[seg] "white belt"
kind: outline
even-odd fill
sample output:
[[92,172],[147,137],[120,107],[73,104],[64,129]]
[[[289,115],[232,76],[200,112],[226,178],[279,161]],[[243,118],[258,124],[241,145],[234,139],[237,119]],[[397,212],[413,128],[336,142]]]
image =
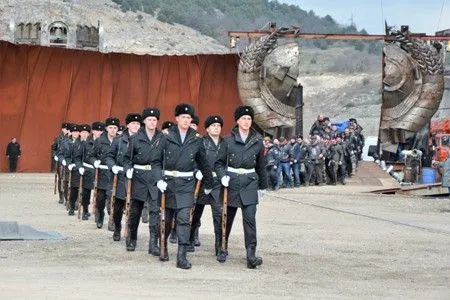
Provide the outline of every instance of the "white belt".
[[172,171],[164,171],[164,175],[175,177],[190,177],[194,176],[194,172],[188,172]]
[[98,167],[99,169],[108,170],[109,169],[107,165],[99,165]]
[[149,171],[153,169],[152,168],[151,165],[138,165],[136,164],[132,167],[136,169]]
[[93,168],[95,167],[93,165],[83,162],[83,164],[81,164],[85,167],[94,169]]
[[229,167],[228,166],[227,171],[238,174],[246,174],[255,173],[255,168],[249,169],[239,168],[235,168]]

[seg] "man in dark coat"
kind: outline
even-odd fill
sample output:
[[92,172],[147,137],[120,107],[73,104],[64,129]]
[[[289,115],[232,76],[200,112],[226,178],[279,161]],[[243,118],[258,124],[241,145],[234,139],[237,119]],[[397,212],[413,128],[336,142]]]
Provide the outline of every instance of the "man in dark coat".
[[83,149],[82,144],[79,138],[80,134],[80,126],[76,124],[71,124],[71,138],[69,144],[69,150],[67,158],[66,156],[67,167],[70,173],[70,188],[69,207],[68,205],[69,210],[68,215],[73,217],[75,208],[75,204],[78,197],[79,187],[79,183],[80,175],[78,169],[82,166],[83,154]]
[[20,144],[18,143],[17,142],[16,138],[12,138],[11,142],[7,145],[6,151],[6,155],[9,160],[9,168],[11,173],[16,172],[17,165],[17,161],[21,154]]
[[107,194],[110,194],[112,174],[106,164],[106,158],[111,150],[112,152],[111,143],[117,134],[119,123],[120,125],[118,118],[111,117],[105,120],[106,131],[95,141],[92,151],[89,155],[89,162],[97,169],[99,169],[98,176],[96,204],[96,218],[97,228],[102,228],[104,219],[104,211],[106,203]]
[[109,216],[113,218],[114,227],[113,240],[116,241],[120,241],[121,235],[121,224],[124,208],[126,203],[127,189],[127,180],[124,167],[125,163],[125,155],[128,150],[130,143],[130,138],[137,133],[141,125],[142,119],[140,114],[136,113],[129,113],[126,118],[126,128],[122,133],[114,139],[111,146],[113,150],[108,153],[106,160],[106,164],[112,171],[112,172],[117,179],[117,183],[112,215]]
[[67,123],[62,123],[61,127],[61,131],[59,135],[54,139],[54,142],[52,146],[52,150],[53,160],[55,161],[56,165],[56,170],[58,179],[57,186],[58,184],[59,199],[59,203],[64,203],[64,192],[62,184],[63,176],[63,168],[62,164],[59,160],[58,154],[64,139],[66,139],[66,137],[68,133],[69,132],[67,128],[70,125]]
[[[236,110],[234,115],[237,126],[233,128],[230,135],[225,138],[220,150],[218,158],[215,164],[215,170],[223,186],[229,189],[226,237],[227,242],[231,230],[234,218],[239,207],[242,211],[245,242],[245,246],[247,251],[247,267],[253,269],[262,264],[262,258],[256,256],[257,237],[256,228],[256,207],[267,185],[265,169],[266,163],[264,155],[264,148],[261,136],[251,127],[254,116],[254,112],[252,108],[248,106],[240,106]],[[221,251],[220,255],[222,256],[219,261],[225,262],[228,251]]]
[[58,146],[58,150],[56,155],[56,159],[60,164],[60,176],[62,179],[62,185],[63,199],[60,199],[60,203],[67,203],[69,199],[68,200],[69,175],[69,171],[67,168],[67,163],[66,158],[70,157],[70,148],[71,134],[72,124],[67,123],[66,128],[66,133],[61,139]]
[[[200,135],[190,127],[191,121],[195,113],[194,108],[188,104],[178,104],[175,110],[177,125],[168,129],[168,133],[164,135],[161,160],[164,171],[164,179],[157,182],[157,187],[166,194],[166,199],[165,230],[166,236],[164,240],[166,241],[171,229],[172,219],[176,216],[178,243],[177,268],[187,269],[191,268],[191,264],[186,257],[186,248],[189,244],[190,228],[189,220],[190,218],[190,210],[194,204],[194,196],[195,182],[194,171],[196,167],[202,172],[205,191],[209,195],[213,185],[212,170],[207,162],[205,149]],[[168,260],[167,246],[165,245],[166,252],[161,260]]]
[[[100,122],[94,122],[91,129],[91,125],[85,124],[81,125],[80,132],[80,137],[82,148],[82,160],[81,165],[78,169],[80,176],[83,176],[82,189],[83,187],[82,196],[82,201],[81,205],[83,210],[82,216],[82,220],[89,220],[89,208],[91,193],[91,191],[94,187],[94,166],[88,162],[93,149],[94,141],[100,137],[103,132],[105,127],[104,123]],[[92,128],[92,138],[90,135]],[[77,209],[81,209],[80,207]]]
[[160,111],[155,107],[145,108],[142,114],[142,118],[144,125],[130,140],[130,144],[124,159],[124,167],[126,171],[127,178],[132,181],[131,188],[131,203],[129,220],[128,225],[129,231],[129,235],[126,242],[126,247],[127,251],[135,251],[139,221],[143,212],[144,204],[148,202],[149,210],[145,213],[149,213],[149,229],[150,235],[149,248],[148,252],[155,256],[159,256],[158,240],[159,232],[159,191],[156,186],[156,182],[162,178],[162,171],[160,163],[162,134],[157,128],[158,121],[160,117]]
[[[195,251],[195,236],[198,229],[205,205],[211,205],[215,239],[215,255],[218,256],[220,250],[221,234],[221,207],[223,200],[223,196],[221,192],[221,183],[214,171],[213,175],[214,181],[213,189],[210,194],[206,195],[201,184],[192,219],[190,237],[190,244],[187,250],[191,252]],[[206,154],[207,161],[212,171],[221,146],[222,138],[220,135],[223,124],[223,117],[216,115],[206,117],[205,126],[207,133],[202,139]],[[201,171],[197,171],[196,178],[201,181],[203,177]]]

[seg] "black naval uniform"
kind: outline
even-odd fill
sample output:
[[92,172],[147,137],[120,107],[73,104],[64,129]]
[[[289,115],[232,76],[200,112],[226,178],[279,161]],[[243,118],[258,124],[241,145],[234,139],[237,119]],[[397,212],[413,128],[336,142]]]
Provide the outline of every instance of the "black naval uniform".
[[[221,235],[221,218],[223,198],[223,194],[221,191],[221,183],[215,172],[213,172],[213,187],[211,193],[207,195],[204,192],[203,183],[201,185],[197,201],[195,206],[191,225],[190,240],[190,249],[192,252],[196,232],[200,224],[200,220],[204,211],[205,205],[211,205],[215,238],[215,250],[217,256],[220,249]],[[207,134],[202,140],[205,149],[207,161],[212,171],[214,168],[214,164],[217,159],[219,151],[221,147],[222,137],[219,137],[219,143],[216,145],[213,139]]]
[[[59,176],[63,181],[62,185],[63,187],[61,192],[60,190],[60,203],[65,203],[63,202],[68,201],[68,187],[69,171],[67,168],[68,164],[67,160],[70,156],[70,142],[71,138],[69,136],[63,135],[59,143],[57,155],[60,169]],[[64,167],[63,161],[65,161],[66,165]],[[62,195],[62,200],[61,198]]]
[[78,171],[79,167],[81,167],[82,163],[83,155],[83,147],[81,142],[79,138],[75,140],[71,139],[70,144],[70,158],[67,162],[68,167],[71,164],[75,164],[75,165],[70,172],[71,174],[70,179],[71,177],[70,188],[71,190],[69,202],[69,215],[73,215],[75,208],[75,203],[78,197],[79,189],[79,185],[80,175]]
[[159,256],[158,240],[159,236],[159,226],[160,192],[156,186],[157,181],[162,178],[161,159],[163,134],[159,130],[155,130],[154,134],[150,140],[146,132],[145,128],[141,128],[136,135],[130,138],[130,145],[124,159],[124,169],[127,170],[133,168],[133,173],[131,189],[131,203],[129,220],[128,224],[129,228],[129,238],[127,241],[127,250],[133,251],[136,245],[138,227],[145,202],[149,204],[149,229],[150,235],[149,252],[155,256]]
[[59,149],[61,148],[61,144],[64,137],[64,134],[61,132],[55,139],[55,141],[52,146],[52,152],[54,160],[56,163],[55,168],[56,166],[57,180],[59,199],[59,203],[64,203],[64,191],[61,184],[63,171],[62,165],[58,155],[59,153]]
[[102,229],[105,212],[104,211],[106,203],[106,199],[110,191],[111,185],[112,174],[111,172],[106,164],[106,158],[111,150],[111,143],[108,137],[107,132],[103,132],[101,136],[97,139],[94,142],[93,148],[90,154],[89,163],[93,165],[96,160],[100,160],[99,172],[98,173],[97,194],[96,203],[97,217],[96,215],[97,223],[97,227]]
[[[116,242],[120,240],[121,224],[123,214],[123,210],[126,203],[127,181],[124,168],[124,171],[119,171],[117,175],[112,174],[113,177],[117,176],[117,185],[115,194],[114,207],[113,206],[114,230],[113,238]],[[114,139],[111,145],[111,151],[107,153],[106,160],[106,164],[110,170],[114,166],[124,166],[124,156],[127,151],[129,143],[129,134],[127,129],[119,136]]]
[[[207,162],[205,150],[202,140],[199,134],[191,128],[188,129],[184,141],[182,141],[178,127],[175,126],[168,129],[168,133],[164,135],[164,139],[162,163],[165,169],[164,174],[164,179],[167,183],[166,198],[166,207],[165,226],[166,240],[170,233],[172,223],[172,219],[176,216],[178,244],[177,267],[185,269],[190,268],[191,264],[186,258],[186,247],[189,243],[190,229],[190,210],[194,204],[194,195],[195,183],[194,170],[197,164],[198,169],[203,173],[204,189],[211,189],[213,184],[212,174],[212,170]],[[167,252],[164,256],[168,257]]]
[[88,220],[89,216],[89,207],[91,195],[91,191],[94,187],[95,171],[94,166],[90,162],[90,158],[92,154],[94,144],[94,140],[90,137],[86,141],[82,141],[83,160],[81,166],[84,170],[83,178],[83,182],[82,201],[83,211],[82,220]]
[[[227,245],[234,218],[239,207],[242,209],[245,244],[247,252],[247,267],[254,268],[258,265],[262,264],[262,259],[255,257],[255,253],[257,244],[256,219],[256,206],[258,203],[258,190],[263,190],[267,188],[267,182],[265,168],[266,163],[264,155],[264,148],[261,136],[255,130],[250,129],[248,137],[243,142],[237,126],[232,129],[230,136],[225,137],[220,150],[218,158],[215,164],[215,170],[219,179],[226,175],[230,176],[227,215],[226,243]],[[222,253],[223,256],[228,253]]]

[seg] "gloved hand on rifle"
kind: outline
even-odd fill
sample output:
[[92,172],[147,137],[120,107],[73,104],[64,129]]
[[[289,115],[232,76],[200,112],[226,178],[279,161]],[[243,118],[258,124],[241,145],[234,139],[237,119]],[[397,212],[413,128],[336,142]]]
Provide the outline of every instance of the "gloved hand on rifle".
[[54,158],[55,161],[57,162],[59,160],[57,155],[55,155]]
[[117,175],[119,171],[123,171],[124,170],[123,167],[115,165],[114,165],[111,170],[112,170],[112,172],[116,175]]
[[202,173],[199,169],[195,174],[195,178],[199,181],[201,181],[203,177]]
[[62,161],[62,165],[65,166],[67,165],[67,163],[65,159]]
[[94,163],[94,167],[97,168],[100,166],[101,162],[100,160],[95,160]]
[[157,187],[163,194],[167,188],[167,183],[163,180],[159,180],[157,183]]
[[221,182],[224,187],[228,187],[229,185],[230,177],[227,175],[226,175],[221,178]]
[[80,167],[79,170],[78,168],[79,174],[83,176],[85,171],[84,167]]
[[134,170],[135,169],[131,168],[126,171],[126,176],[128,179],[132,179]]
[[204,189],[204,191],[205,195],[209,195],[211,193],[212,189]]
[[69,164],[68,167],[69,171],[73,171],[72,170],[75,166],[75,164],[71,163],[73,164]]

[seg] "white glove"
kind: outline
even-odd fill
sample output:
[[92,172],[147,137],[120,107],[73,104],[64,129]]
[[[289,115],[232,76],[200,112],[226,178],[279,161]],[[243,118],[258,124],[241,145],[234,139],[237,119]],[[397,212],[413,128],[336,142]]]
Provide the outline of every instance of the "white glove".
[[135,169],[131,168],[126,171],[126,176],[128,179],[132,179],[134,170]]
[[195,175],[195,176],[198,181],[201,181],[203,177],[202,172],[199,170],[198,170]]
[[112,172],[116,175],[117,175],[119,171],[123,171],[124,170],[123,167],[115,165],[112,167]]
[[80,175],[84,175],[85,170],[84,167],[80,167],[78,170]]
[[71,163],[73,164],[69,164],[68,167],[69,171],[73,171],[72,170],[75,166],[75,164]]
[[204,189],[204,191],[205,195],[209,195],[211,193],[212,189]]
[[54,159],[57,163],[58,160],[58,156],[55,155],[54,158]]
[[62,165],[65,166],[67,165],[67,163],[65,159],[62,161]]
[[94,163],[94,167],[97,168],[100,166],[101,162],[100,160],[95,160]]
[[228,187],[229,185],[230,177],[226,175],[221,178],[221,182],[224,187]]
[[263,199],[265,192],[264,190],[258,190],[258,199],[259,201]]
[[162,192],[164,192],[167,188],[167,183],[163,180],[159,180],[157,183],[157,188]]

